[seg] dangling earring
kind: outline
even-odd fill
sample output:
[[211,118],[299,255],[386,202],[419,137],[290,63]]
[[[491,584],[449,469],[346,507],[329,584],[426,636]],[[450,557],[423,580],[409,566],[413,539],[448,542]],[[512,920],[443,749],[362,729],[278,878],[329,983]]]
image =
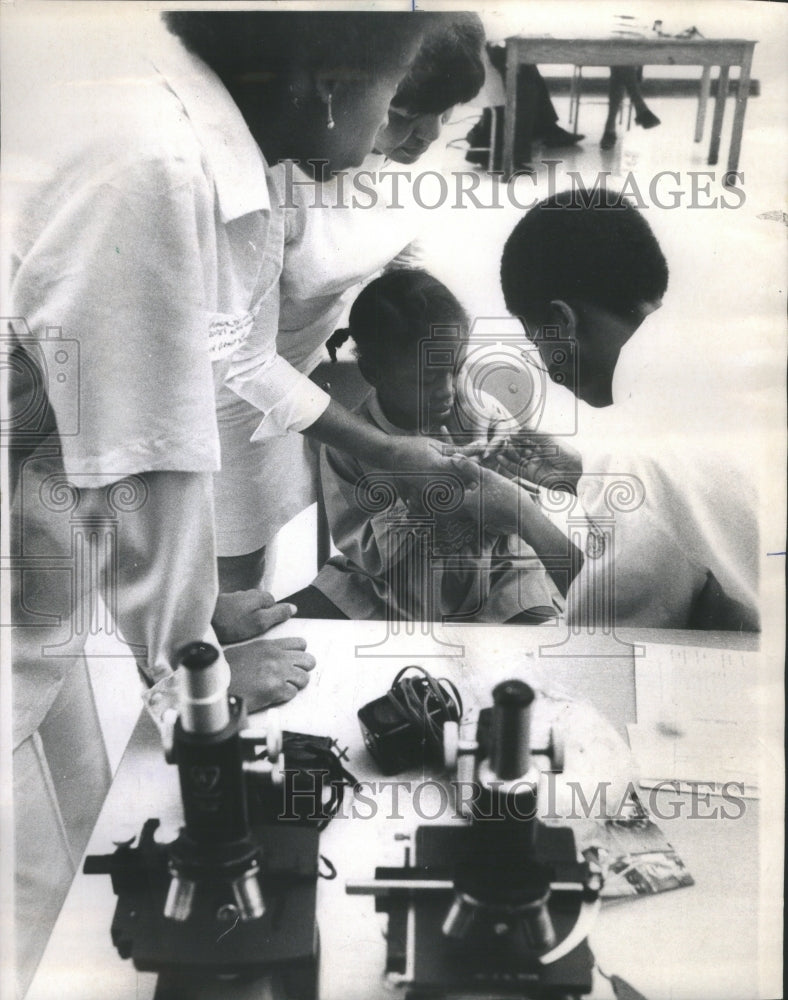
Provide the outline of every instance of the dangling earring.
[[327,117],[326,126],[328,130],[333,130],[335,127],[335,123],[332,112],[332,93],[329,93],[327,99]]

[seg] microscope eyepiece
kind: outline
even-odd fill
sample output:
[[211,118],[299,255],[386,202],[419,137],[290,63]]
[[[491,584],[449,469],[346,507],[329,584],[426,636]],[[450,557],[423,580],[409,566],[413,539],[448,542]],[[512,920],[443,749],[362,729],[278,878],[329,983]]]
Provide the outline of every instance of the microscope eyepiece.
[[179,652],[178,657],[180,664],[190,670],[195,670],[208,668],[217,661],[219,654],[217,649],[208,643],[202,642],[192,642],[183,647]]
[[230,721],[228,700],[229,670],[224,662],[220,660],[218,649],[205,642],[192,642],[182,648],[178,653],[180,697],[180,717],[183,728],[189,732],[206,735],[221,732]]
[[518,680],[508,680],[497,685],[493,692],[494,706],[493,713],[491,766],[494,773],[500,780],[509,781],[519,778],[528,772],[530,764],[530,707],[535,697],[534,692],[527,684]]
[[527,708],[533,701],[535,696],[531,687],[522,681],[514,680],[509,680],[499,683],[493,690],[493,699],[496,706],[516,708]]

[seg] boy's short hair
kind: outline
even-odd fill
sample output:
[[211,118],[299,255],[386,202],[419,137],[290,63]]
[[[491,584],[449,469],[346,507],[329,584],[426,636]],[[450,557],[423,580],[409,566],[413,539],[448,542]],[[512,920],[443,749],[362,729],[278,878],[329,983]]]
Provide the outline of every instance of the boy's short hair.
[[592,193],[576,190],[565,191],[546,199],[528,211],[515,227],[506,241],[501,261],[501,284],[507,308],[515,317],[543,316],[552,300],[581,301],[604,308],[617,315],[630,315],[644,303],[659,300],[665,293],[668,282],[668,266],[657,240],[643,215],[619,193],[596,188]]
[[440,22],[426,35],[408,72],[402,81],[391,103],[416,114],[439,114],[458,104],[467,103],[478,94],[485,81],[485,70],[482,55],[485,38],[484,28],[478,15],[470,13],[457,13]]

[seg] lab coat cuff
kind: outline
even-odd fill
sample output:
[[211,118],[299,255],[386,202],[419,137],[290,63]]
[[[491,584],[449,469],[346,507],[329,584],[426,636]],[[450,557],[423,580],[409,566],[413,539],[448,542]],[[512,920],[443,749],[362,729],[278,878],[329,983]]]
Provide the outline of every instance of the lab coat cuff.
[[[177,670],[164,677],[151,687],[142,692],[142,699],[148,713],[156,725],[165,748],[171,743],[172,724],[179,713],[180,705],[180,678]],[[225,674],[225,681],[229,689],[231,677],[230,667],[220,649],[219,664]]]
[[297,417],[291,400],[286,399],[268,411],[252,435],[251,440],[256,441],[279,436],[287,432],[301,432],[310,427],[326,410],[331,400],[330,395],[306,378],[298,388]]

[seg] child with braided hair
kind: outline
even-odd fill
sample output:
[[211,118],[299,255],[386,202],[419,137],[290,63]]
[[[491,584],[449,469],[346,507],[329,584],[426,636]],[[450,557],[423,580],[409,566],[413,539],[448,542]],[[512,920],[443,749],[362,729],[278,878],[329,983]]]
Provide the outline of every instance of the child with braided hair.
[[[461,476],[452,484],[444,477],[386,476],[381,479],[392,500],[385,510],[375,509],[366,487],[380,476],[372,467],[335,448],[321,449],[321,484],[332,538],[342,554],[329,560],[310,587],[288,597],[305,617],[538,623],[557,616],[564,606],[560,590],[518,526],[529,525],[528,508],[535,508],[532,493],[489,470],[480,489],[463,489]],[[389,271],[366,286],[351,308],[348,330],[338,331],[327,345],[331,353],[349,337],[355,342],[358,367],[371,390],[355,412],[368,422],[388,434],[426,434],[447,444],[463,441],[495,440],[512,417],[490,394],[480,393],[468,400],[457,388],[457,359],[461,359],[469,322],[460,304],[448,289],[423,269]],[[453,348],[436,364],[433,351],[426,349],[436,328],[452,332]],[[501,530],[500,507],[508,508],[509,530]],[[446,502],[443,514],[429,496]],[[428,541],[418,530],[427,523]],[[566,538],[552,540],[566,549]]]

